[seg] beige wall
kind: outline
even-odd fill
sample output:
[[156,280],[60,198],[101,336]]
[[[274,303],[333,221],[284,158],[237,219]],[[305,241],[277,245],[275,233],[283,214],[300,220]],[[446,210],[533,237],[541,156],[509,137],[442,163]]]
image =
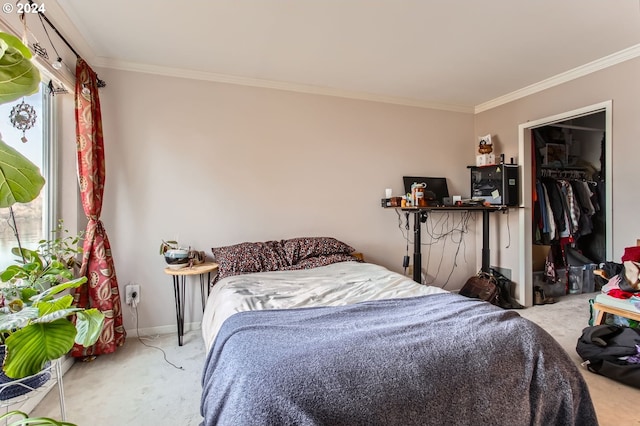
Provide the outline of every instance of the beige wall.
[[[475,143],[473,115],[361,101],[104,69],[97,71],[108,87],[101,90],[107,165],[106,190],[102,217],[110,238],[121,292],[129,281],[141,284],[140,328],[171,332],[176,326],[171,278],[163,274],[164,260],[157,252],[161,239],[174,239],[208,253],[213,246],[313,235],[335,236],[365,253],[368,260],[400,272],[406,244],[395,211],[381,209],[379,202],[385,187],[392,187],[398,196],[402,191],[402,175],[447,176],[452,194],[469,195],[469,172],[465,166],[474,162]],[[428,280],[442,285],[453,270],[447,289],[458,289],[478,268],[474,220],[462,243],[455,270],[453,266],[456,244],[449,238],[431,247],[425,246],[423,266],[429,271]],[[186,323],[196,323],[202,317],[196,282],[190,281]],[[125,305],[125,325],[130,331],[135,322]],[[445,229],[461,219],[458,213],[451,215]],[[434,215],[434,223],[447,217]],[[422,242],[431,242],[425,232]]]
[[[170,278],[161,273],[165,263],[157,253],[160,240],[174,238],[208,253],[213,246],[308,235],[332,235],[363,251],[370,261],[400,272],[406,244],[395,213],[378,207],[384,187],[392,187],[398,195],[402,190],[402,175],[447,176],[451,193],[468,196],[469,174],[466,166],[474,162],[477,135],[492,134],[497,152],[518,160],[518,128],[520,124],[613,99],[613,246],[614,260],[640,236],[636,217],[635,179],[640,127],[638,112],[640,60],[632,60],[476,115],[425,109],[112,70],[97,70],[109,86],[101,91],[106,146],[107,174],[103,219],[112,244],[121,293],[130,281],[142,285],[138,318],[140,329],[157,332],[175,330],[175,317]],[[429,282],[442,285],[453,270],[447,289],[458,289],[479,267],[480,217],[470,222],[470,232],[465,235],[454,269],[455,242],[451,239],[423,248],[423,266]],[[511,269],[518,278],[523,261],[519,252],[518,211],[514,209],[491,217],[491,264]],[[202,314],[194,280],[188,292],[187,323],[196,326]],[[125,325],[130,331],[135,323],[129,309],[124,307]],[[460,214],[438,218],[453,224],[461,219]],[[422,242],[431,242],[425,231]],[[436,227],[436,214],[429,226]]]
[[[619,261],[625,246],[635,245],[636,239],[640,238],[640,223],[637,219],[637,214],[640,204],[636,195],[637,191],[638,160],[640,153],[640,122],[638,118],[640,113],[640,59],[634,59],[623,63],[476,115],[475,120],[475,133],[480,134],[492,133],[509,154],[517,157],[519,136],[518,125],[611,100],[613,105],[612,122],[612,198],[613,222],[612,248],[613,258],[608,260]],[[518,250],[521,243],[516,231],[519,225],[517,214],[509,217],[510,239],[509,249],[501,248],[496,263],[512,265],[514,276],[519,276],[525,260]],[[504,227],[493,227],[492,236],[502,248],[507,245],[507,237],[504,232]]]

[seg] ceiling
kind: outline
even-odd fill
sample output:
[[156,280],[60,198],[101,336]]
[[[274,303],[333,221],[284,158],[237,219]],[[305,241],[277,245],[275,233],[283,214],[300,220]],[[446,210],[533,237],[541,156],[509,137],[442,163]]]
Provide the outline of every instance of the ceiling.
[[487,105],[581,75],[614,63],[640,55],[640,0],[482,0],[198,0],[189,2],[164,0],[50,0],[46,14],[91,64],[104,67],[333,95],[463,111],[477,111]]

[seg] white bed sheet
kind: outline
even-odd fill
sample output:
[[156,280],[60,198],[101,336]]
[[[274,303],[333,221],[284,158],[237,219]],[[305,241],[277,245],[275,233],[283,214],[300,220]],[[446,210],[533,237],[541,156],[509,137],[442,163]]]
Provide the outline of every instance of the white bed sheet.
[[410,297],[447,292],[439,287],[422,285],[405,276],[375,264],[354,262],[341,262],[307,270],[263,272],[233,276],[222,279],[212,288],[203,314],[202,334],[208,352],[223,322],[234,313],[252,310],[281,309],[320,306],[337,306],[372,300]]

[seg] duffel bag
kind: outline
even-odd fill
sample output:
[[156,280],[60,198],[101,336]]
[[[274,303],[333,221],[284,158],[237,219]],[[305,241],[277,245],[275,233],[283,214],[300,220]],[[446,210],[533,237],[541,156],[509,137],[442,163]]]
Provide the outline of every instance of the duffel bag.
[[583,360],[582,365],[588,368],[591,372],[599,374],[640,389],[640,333],[637,329],[609,324],[586,327],[577,342],[576,351]]

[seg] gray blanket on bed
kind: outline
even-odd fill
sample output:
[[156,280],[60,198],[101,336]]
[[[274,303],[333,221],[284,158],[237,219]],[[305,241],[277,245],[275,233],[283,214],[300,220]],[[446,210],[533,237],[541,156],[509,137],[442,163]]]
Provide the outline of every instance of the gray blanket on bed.
[[201,411],[204,425],[573,425],[597,425],[597,420],[587,387],[575,364],[551,336],[536,325],[513,312],[454,294],[437,294],[421,297],[365,302],[346,306],[246,312],[234,314],[223,324],[210,353],[203,373]]

